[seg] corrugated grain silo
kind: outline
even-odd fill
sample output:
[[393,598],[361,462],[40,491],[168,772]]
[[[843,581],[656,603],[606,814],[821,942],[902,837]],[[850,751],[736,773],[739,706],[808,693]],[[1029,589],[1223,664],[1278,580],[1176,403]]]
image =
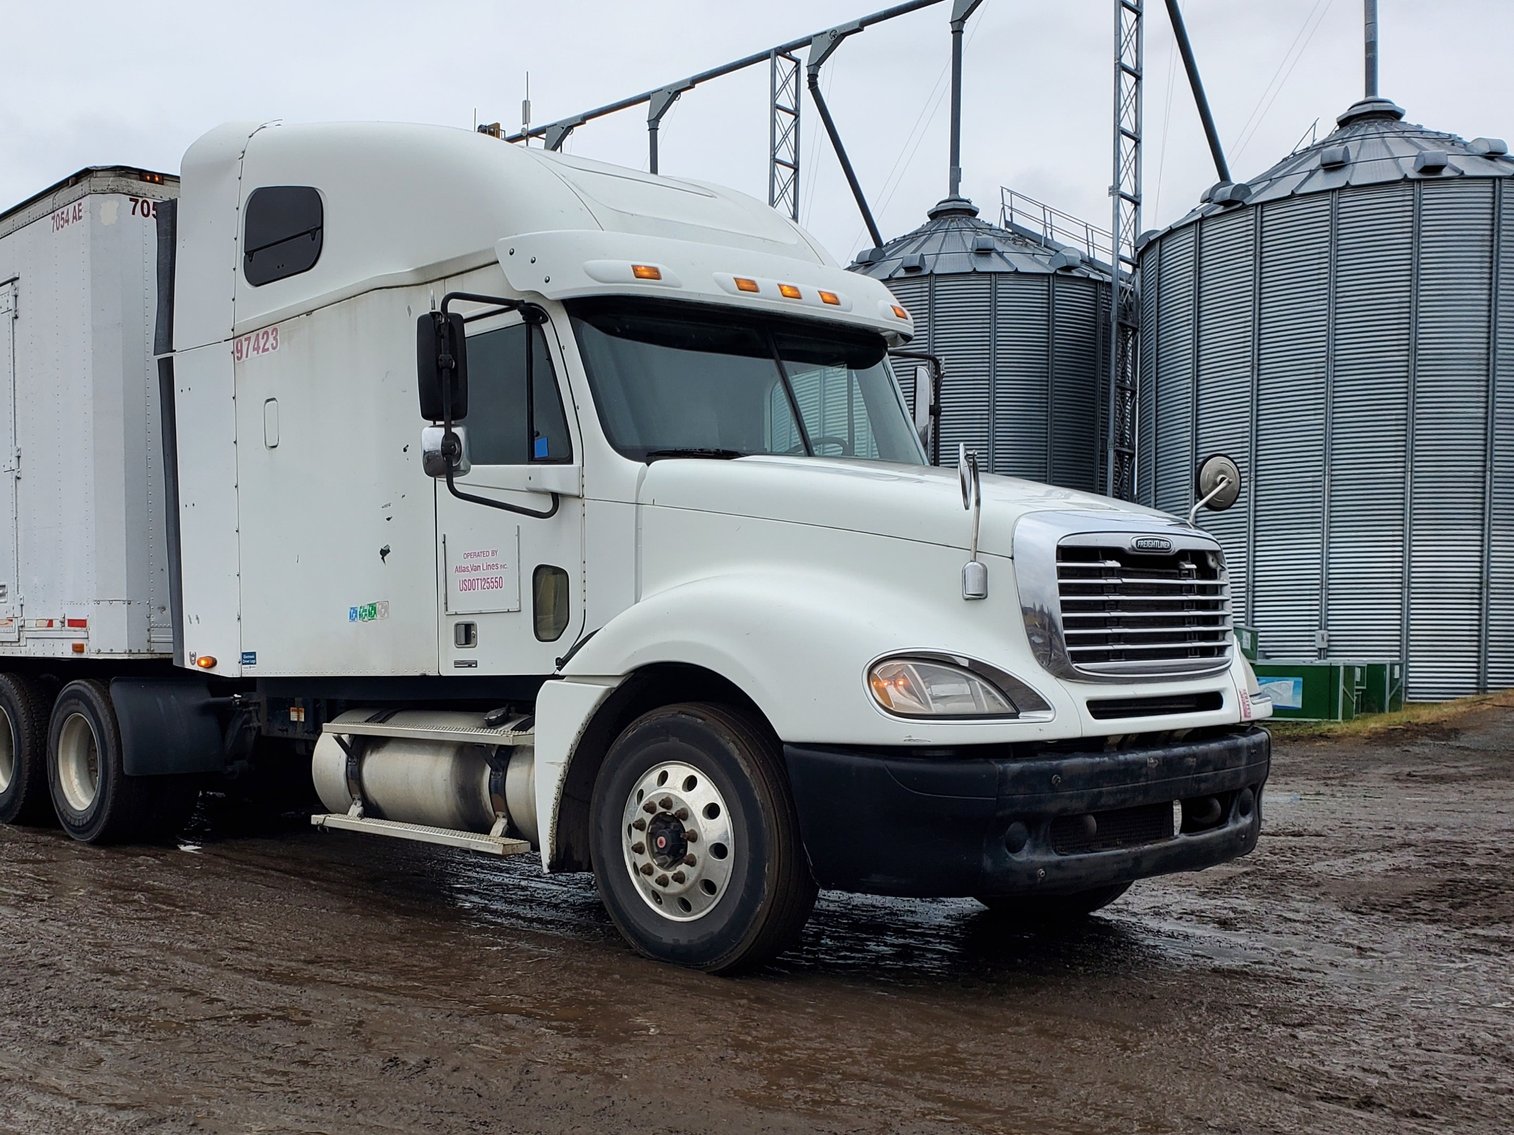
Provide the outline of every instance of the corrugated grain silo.
[[1040,238],[1028,230],[1000,228],[979,219],[977,207],[962,197],[948,197],[929,211],[927,224],[859,257],[851,269],[885,281],[914,317],[918,334],[911,347],[941,356],[945,370],[941,401],[941,457],[953,464],[961,441],[978,451],[985,470],[1086,490],[1097,490],[1102,441],[1096,413],[1107,371],[1108,270],[1074,250]]
[[1247,184],[1217,186],[1192,213],[1144,242],[1140,253],[1142,344],[1138,461],[1139,500],[1178,512],[1190,502],[1194,461],[1221,450],[1237,458],[1247,485],[1241,508],[1202,519],[1227,547],[1237,621],[1258,627],[1263,649],[1276,657],[1405,658],[1409,696],[1425,700],[1514,685],[1514,182],[1514,164],[1498,139],[1465,140],[1404,122],[1404,111],[1386,99],[1368,98],[1347,109],[1331,135],[1289,156]]

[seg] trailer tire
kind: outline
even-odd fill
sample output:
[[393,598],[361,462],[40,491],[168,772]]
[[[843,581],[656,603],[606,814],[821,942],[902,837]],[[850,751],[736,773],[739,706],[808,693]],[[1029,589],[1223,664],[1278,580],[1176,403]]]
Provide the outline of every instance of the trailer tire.
[[1126,882],[1060,895],[1040,895],[978,896],[977,901],[994,913],[1030,924],[1052,925],[1076,921],[1114,902],[1130,888],[1131,884]]
[[47,759],[48,692],[41,682],[14,674],[0,674],[0,824],[46,824],[53,818],[48,788]]
[[151,827],[154,796],[152,781],[159,778],[127,777],[124,772],[119,728],[105,682],[81,679],[65,685],[54,704],[48,736],[47,753],[48,782],[59,823],[70,836],[82,842],[102,844],[128,841]]
[[800,838],[797,815],[775,743],[745,712],[721,704],[687,703],[656,708],[633,721],[611,745],[596,782],[591,805],[591,847],[598,890],[612,921],[636,950],[649,957],[720,975],[756,968],[794,943],[812,908],[817,893]]

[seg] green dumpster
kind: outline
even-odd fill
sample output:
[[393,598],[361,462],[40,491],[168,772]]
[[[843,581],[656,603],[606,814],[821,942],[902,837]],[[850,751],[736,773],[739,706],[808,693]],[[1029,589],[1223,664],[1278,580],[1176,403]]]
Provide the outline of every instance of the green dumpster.
[[1404,680],[1402,660],[1371,661],[1360,661],[1352,660],[1351,664],[1356,666],[1363,672],[1359,689],[1357,710],[1359,714],[1393,712],[1403,709],[1404,699]]
[[1249,660],[1255,662],[1258,656],[1258,633],[1256,628],[1237,625],[1233,630],[1242,654]]
[[1363,683],[1362,665],[1335,660],[1284,660],[1271,658],[1253,663],[1261,690],[1271,696],[1274,714],[1278,719],[1328,721],[1350,720],[1356,716],[1358,705],[1358,688]]

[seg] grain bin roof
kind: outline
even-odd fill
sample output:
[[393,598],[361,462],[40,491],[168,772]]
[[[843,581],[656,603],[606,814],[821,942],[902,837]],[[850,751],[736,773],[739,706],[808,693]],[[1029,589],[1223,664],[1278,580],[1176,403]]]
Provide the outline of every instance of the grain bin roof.
[[1057,272],[1108,279],[1108,267],[1085,257],[1081,251],[1055,242],[1019,225],[1001,229],[978,218],[978,208],[965,198],[950,196],[931,208],[925,225],[878,248],[863,250],[851,266],[853,270],[880,280],[931,274],[1018,273],[1047,274]]
[[[1504,140],[1480,137],[1468,142],[1460,137],[1403,121],[1405,111],[1385,97],[1359,100],[1337,118],[1337,129],[1321,140],[1291,154],[1247,183],[1220,183],[1205,192],[1200,205],[1163,232],[1242,204],[1258,204],[1309,193],[1411,180],[1450,180],[1466,177],[1514,177],[1514,164]],[[1142,243],[1156,234],[1143,234]]]

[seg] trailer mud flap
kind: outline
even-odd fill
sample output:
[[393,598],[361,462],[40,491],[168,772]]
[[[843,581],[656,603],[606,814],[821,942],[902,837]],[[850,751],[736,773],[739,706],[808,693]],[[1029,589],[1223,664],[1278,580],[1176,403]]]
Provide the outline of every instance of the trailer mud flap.
[[205,680],[162,678],[119,678],[112,680],[110,689],[121,737],[124,773],[131,776],[221,772],[225,767],[223,732],[214,709],[219,699],[213,699]]

